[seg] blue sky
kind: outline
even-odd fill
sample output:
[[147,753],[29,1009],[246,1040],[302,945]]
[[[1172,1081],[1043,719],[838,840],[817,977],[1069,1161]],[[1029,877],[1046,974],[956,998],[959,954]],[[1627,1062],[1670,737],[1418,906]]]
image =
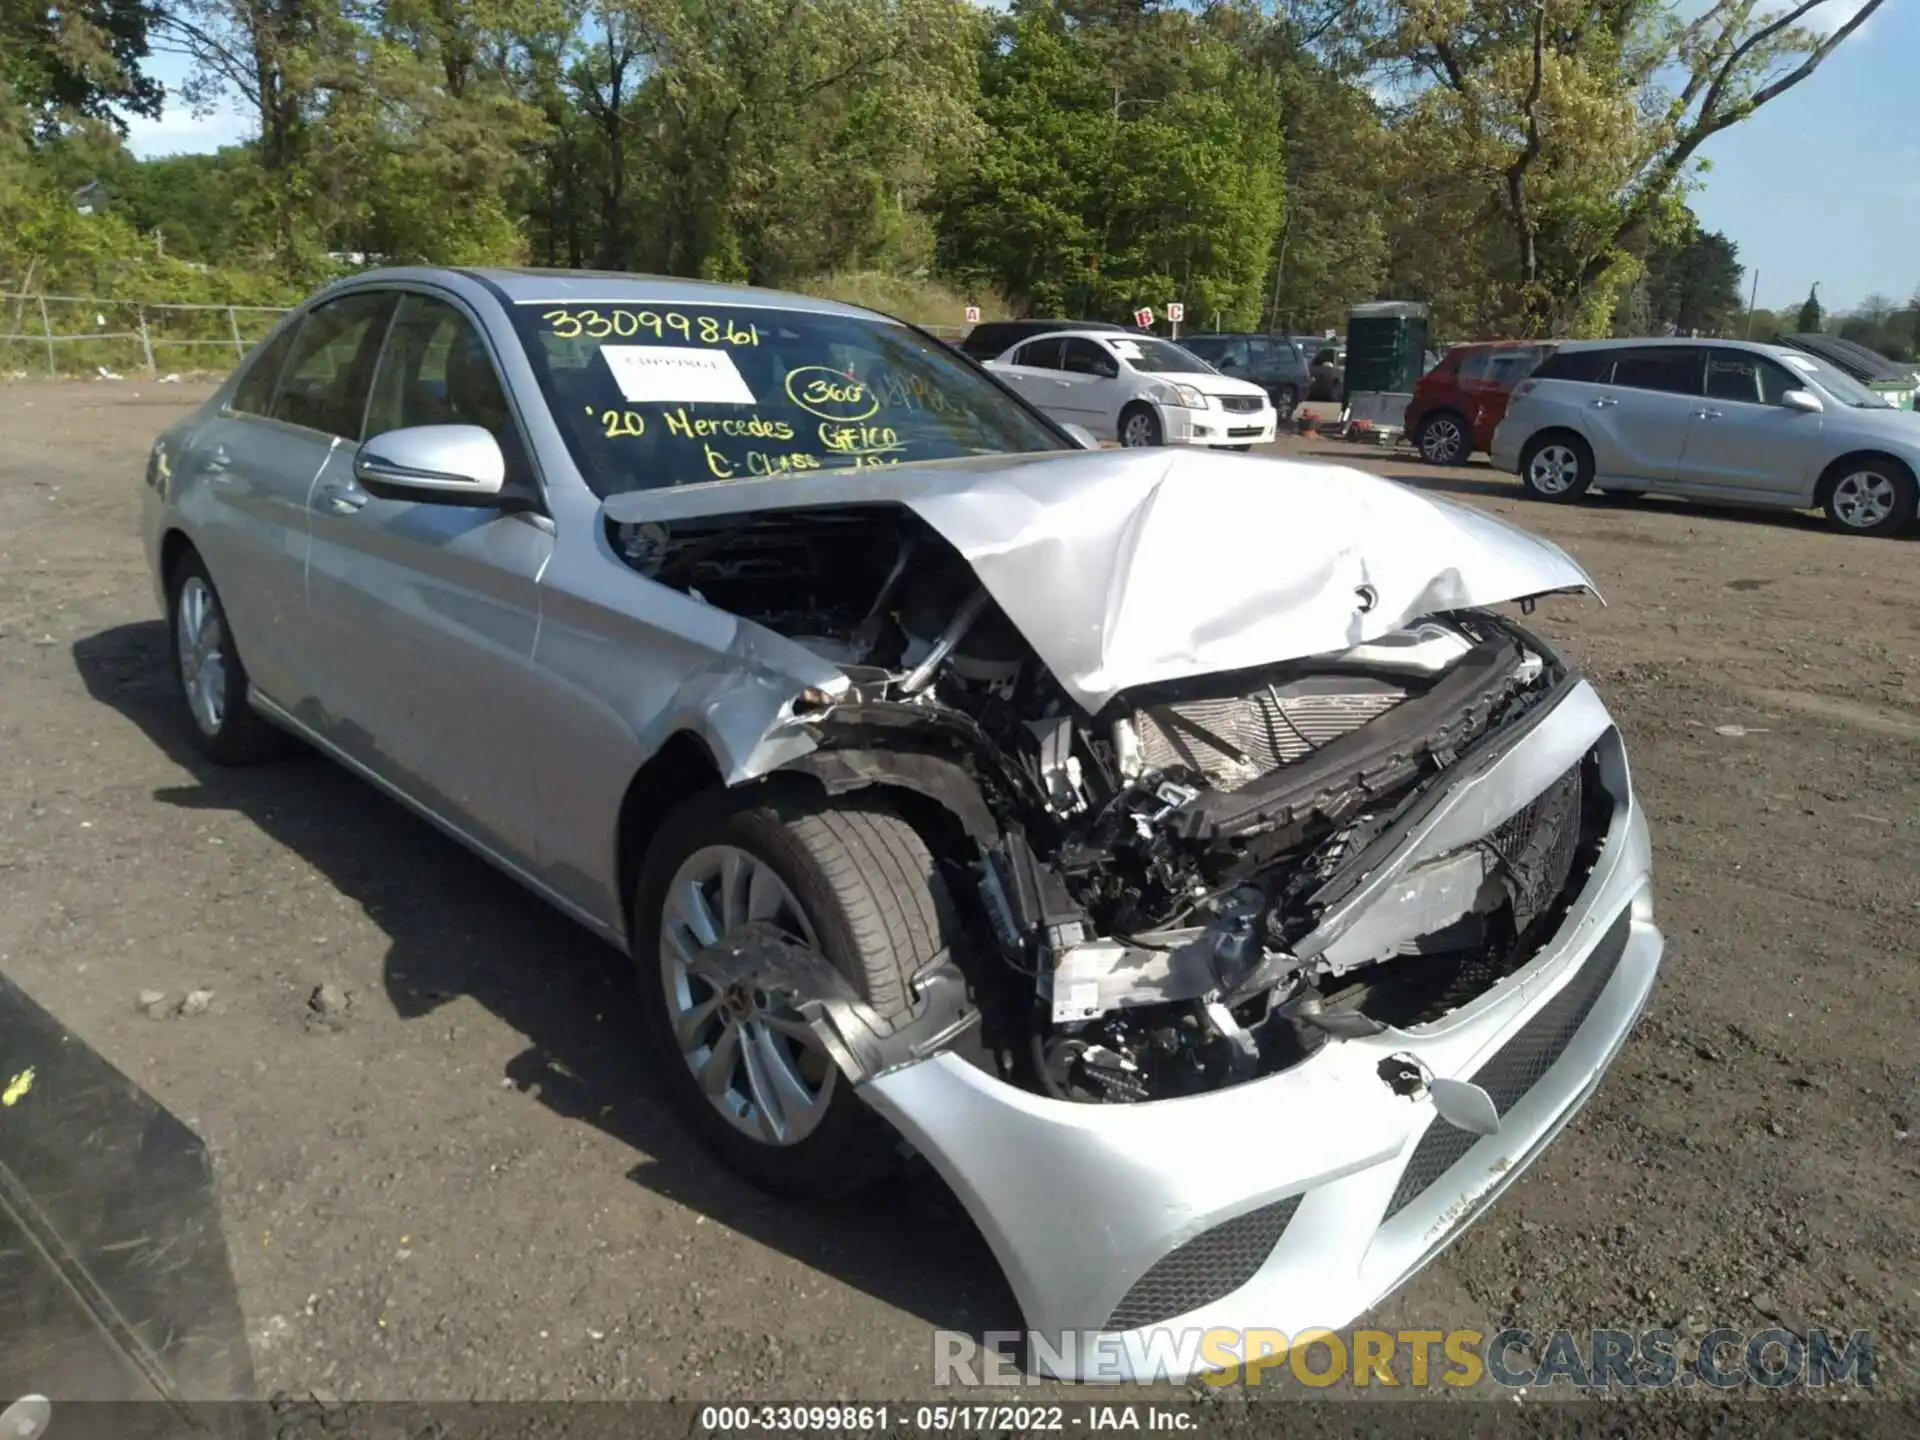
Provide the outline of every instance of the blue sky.
[[[1880,10],[1805,82],[1701,148],[1711,167],[1691,202],[1705,227],[1723,232],[1736,244],[1749,287],[1759,271],[1759,305],[1776,309],[1800,302],[1817,280],[1824,309],[1847,309],[1876,290],[1899,303],[1920,289],[1920,100],[1920,2],[1887,0]],[[129,144],[141,156],[212,150],[249,136],[253,127],[229,108],[201,118],[171,106],[159,121],[133,121]],[[184,78],[180,60],[159,55],[150,69],[172,89]],[[1851,10],[1847,0],[1822,7],[1835,25]]]

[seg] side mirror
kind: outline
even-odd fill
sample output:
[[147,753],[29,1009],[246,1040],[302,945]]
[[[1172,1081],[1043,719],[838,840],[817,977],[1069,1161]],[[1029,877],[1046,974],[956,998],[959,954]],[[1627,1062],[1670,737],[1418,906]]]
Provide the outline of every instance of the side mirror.
[[1781,402],[1784,407],[1805,413],[1821,413],[1824,407],[1819,398],[1810,391],[1803,389],[1785,391],[1781,397]]
[[1061,427],[1082,449],[1094,450],[1099,448],[1099,443],[1096,437],[1087,429],[1077,424],[1067,423]]
[[380,498],[448,504],[485,506],[498,504],[505,483],[506,457],[494,435],[480,426],[461,424],[408,427],[383,433],[363,443],[354,463],[355,478],[364,489]]

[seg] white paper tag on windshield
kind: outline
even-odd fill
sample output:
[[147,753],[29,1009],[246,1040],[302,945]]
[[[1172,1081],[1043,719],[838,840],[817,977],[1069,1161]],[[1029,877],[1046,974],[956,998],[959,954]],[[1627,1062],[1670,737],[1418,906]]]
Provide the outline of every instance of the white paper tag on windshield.
[[631,403],[709,403],[753,405],[756,398],[725,350],[684,347],[603,345],[600,350],[625,400]]

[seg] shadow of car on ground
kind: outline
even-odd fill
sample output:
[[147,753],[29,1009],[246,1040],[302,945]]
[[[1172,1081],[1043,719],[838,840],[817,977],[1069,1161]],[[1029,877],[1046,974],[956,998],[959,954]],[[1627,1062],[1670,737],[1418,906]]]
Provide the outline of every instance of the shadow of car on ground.
[[923,1162],[913,1162],[895,1181],[837,1202],[812,1204],[773,1198],[737,1179],[697,1144],[667,1108],[657,1071],[642,1045],[633,967],[625,957],[365,782],[311,750],[280,763],[243,770],[217,767],[199,755],[169,675],[165,625],[148,620],[78,639],[72,658],[91,697],[132,721],[152,743],[193,776],[193,783],[155,791],[160,805],[237,812],[311,865],[378,925],[388,939],[383,979],[392,1008],[405,1021],[425,1019],[453,997],[471,996],[529,1043],[507,1067],[506,1077],[558,1116],[595,1126],[645,1156],[629,1174],[634,1182],[938,1327],[973,1333],[1019,1329],[1018,1308],[986,1243],[946,1186]]

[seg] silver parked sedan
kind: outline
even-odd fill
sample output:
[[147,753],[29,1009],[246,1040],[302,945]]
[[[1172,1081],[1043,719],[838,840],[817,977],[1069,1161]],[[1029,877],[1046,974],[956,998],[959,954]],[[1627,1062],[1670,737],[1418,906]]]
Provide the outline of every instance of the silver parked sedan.
[[1517,386],[1490,448],[1495,467],[1518,473],[1529,495],[1549,501],[1575,501],[1594,487],[1611,494],[1667,493],[1690,498],[1824,510],[1833,527],[1850,534],[1891,535],[1912,524],[1920,507],[1920,414],[1897,409],[1824,360],[1786,347],[1734,341],[1672,340],[1564,344]]
[[1037,1368],[1088,1379],[1218,1363],[1192,1346],[1139,1348],[1156,1328],[1342,1326],[1416,1271],[1532,1159],[1589,1096],[1646,1002],[1663,945],[1651,911],[1649,843],[1618,731],[1594,690],[1536,637],[1489,607],[1591,585],[1566,554],[1483,513],[1345,469],[1190,451],[1089,451],[961,355],[886,316],[788,295],[625,276],[411,270],[370,273],[324,291],[284,322],[200,411],[159,438],[148,469],[144,537],[173,638],[186,722],[215,761],[263,760],[297,736],[389,792],[634,958],[652,1045],[686,1120],[728,1164],[780,1192],[826,1194],[884,1175],[903,1140],[943,1174],[995,1249],[1034,1332]]

